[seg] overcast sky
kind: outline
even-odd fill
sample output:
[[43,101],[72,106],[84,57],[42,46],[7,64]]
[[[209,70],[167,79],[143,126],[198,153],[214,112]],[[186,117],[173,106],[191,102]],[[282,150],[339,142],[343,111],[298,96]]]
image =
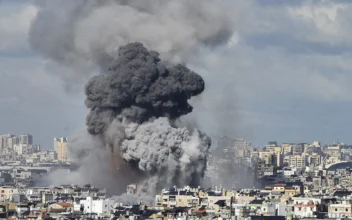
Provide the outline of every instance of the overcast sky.
[[[209,51],[205,49],[201,60],[196,59],[189,65],[205,78],[207,87],[205,94],[193,101],[196,110],[191,115],[203,130],[211,134],[223,133],[235,137],[244,137],[258,146],[272,140],[283,142],[308,142],[319,140],[324,143],[339,141],[346,143],[352,143],[351,127],[352,123],[352,89],[350,85],[352,81],[352,1],[327,0],[291,1],[277,0],[235,1],[232,7],[241,8],[242,14],[238,19],[233,36],[227,45]],[[36,16],[37,8],[28,1],[0,0],[0,133],[10,133],[15,134],[28,133],[33,134],[35,143],[51,149],[53,136],[70,136],[75,130],[84,128],[86,109],[84,105],[83,85],[86,78],[73,87],[67,85],[56,75],[67,69],[51,63],[44,57],[31,50],[27,39],[31,22]]]

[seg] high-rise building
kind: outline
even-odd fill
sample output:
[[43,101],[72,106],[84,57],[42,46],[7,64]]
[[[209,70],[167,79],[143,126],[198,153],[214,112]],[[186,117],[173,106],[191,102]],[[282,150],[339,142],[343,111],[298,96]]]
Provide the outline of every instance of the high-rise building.
[[309,165],[313,165],[318,166],[321,164],[321,155],[320,155],[317,153],[313,153],[313,154],[308,156],[307,158],[307,162]]
[[293,144],[289,143],[282,143],[282,145],[281,145],[283,153],[286,155],[292,154],[292,148]]
[[68,153],[67,142],[67,138],[62,137],[60,138],[54,138],[54,150],[56,151],[57,155],[57,159],[62,162],[66,162],[70,161]]
[[13,138],[16,136],[9,134],[4,135],[2,136],[3,142],[3,149],[12,150],[13,148],[14,142]]
[[302,155],[304,151],[304,144],[296,144],[292,146],[292,154],[295,155]]
[[263,161],[264,161],[265,164],[276,165],[277,161],[276,156],[274,153],[270,152],[262,151],[263,152],[259,152],[259,158]]
[[19,138],[19,144],[33,145],[33,136],[29,134],[24,134],[26,135],[20,135]]
[[55,145],[53,147],[55,152],[57,152],[58,144],[59,142],[60,144],[60,138],[55,137],[54,140],[53,144]]
[[6,144],[7,142],[6,146],[7,144],[7,149],[11,149],[12,150],[14,145],[13,140],[13,138],[12,137],[8,137],[7,140]]
[[12,138],[12,143],[13,145],[17,145],[20,144],[20,137],[16,137],[16,136]]
[[306,165],[306,160],[305,156],[301,155],[302,156],[298,155],[292,155],[290,156],[285,156],[284,161],[288,166],[293,167],[300,168],[304,168]]
[[4,134],[6,135],[0,135],[0,150],[3,151],[12,151],[13,149],[14,144],[16,144],[16,140],[14,135],[8,134]]
[[242,138],[235,138],[233,144],[234,148],[234,152],[235,152],[237,157],[242,157],[240,158],[246,157],[250,157],[250,152],[252,148],[252,147],[251,143],[246,141]]

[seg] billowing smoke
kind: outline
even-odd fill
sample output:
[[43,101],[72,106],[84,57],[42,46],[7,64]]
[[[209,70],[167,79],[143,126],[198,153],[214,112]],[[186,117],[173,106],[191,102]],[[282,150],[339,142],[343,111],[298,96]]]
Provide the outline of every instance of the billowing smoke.
[[91,78],[86,86],[85,92],[87,97],[86,102],[87,107],[91,109],[88,119],[88,131],[92,134],[97,134],[106,130],[106,124],[118,115],[124,117],[133,122],[142,122],[146,121],[152,117],[167,117],[171,119],[175,119],[192,111],[192,106],[186,101],[193,96],[200,94],[204,89],[204,81],[199,75],[191,71],[183,65],[179,65],[168,67],[160,61],[159,54],[154,51],[148,51],[141,43],[133,43],[120,47],[118,51],[118,58],[113,61],[106,74],[95,76]]
[[[101,74],[90,79],[85,88],[86,104],[90,111],[87,120],[87,130],[92,141],[88,142],[74,138],[69,139],[73,156],[83,165],[74,179],[106,185],[124,190],[123,186],[130,182],[139,181],[148,188],[158,183],[167,185],[174,184],[198,184],[204,172],[210,139],[202,132],[194,128],[194,123],[185,122],[188,126],[184,128],[180,122],[180,117],[192,112],[192,107],[188,102],[191,97],[199,95],[204,89],[204,82],[201,77],[184,66],[176,63],[183,63],[198,55],[201,49],[226,44],[232,34],[234,18],[228,15],[236,13],[227,9],[227,3],[233,1],[189,0],[63,0],[47,1],[37,0],[38,13],[31,27],[29,41],[32,48],[51,60],[48,65],[58,77],[62,79],[66,86],[79,85],[98,70]],[[158,51],[148,51],[146,48]],[[106,168],[107,163],[111,170]]]
[[225,8],[228,1],[194,0],[110,0],[62,0],[48,1],[38,0],[39,11],[30,31],[29,41],[33,49],[39,52],[45,56],[74,69],[74,72],[65,70],[61,72],[60,76],[66,84],[75,84],[84,82],[92,71],[86,71],[93,67],[105,68],[109,57],[116,57],[117,48],[131,42],[141,42],[147,47],[158,51],[163,59],[176,62],[185,61],[196,53],[198,49],[207,46],[213,47],[226,42],[231,37],[234,19],[230,18],[230,12]]
[[[191,71],[183,65],[168,66],[161,61],[157,52],[148,50],[140,43],[132,43],[119,47],[118,56],[109,66],[109,70],[102,74],[91,78],[86,86],[86,105],[91,110],[87,118],[88,133],[99,137],[116,157],[117,161],[122,159],[128,163],[129,171],[133,173],[136,169],[150,177],[158,176],[158,182],[162,188],[166,185],[199,184],[205,169],[207,152],[210,145],[210,138],[196,129],[191,131],[185,128],[179,128],[173,122],[181,116],[187,114],[192,111],[192,106],[187,102],[191,97],[200,94],[204,89],[204,81],[199,75]],[[121,169],[125,169],[126,165],[120,161]]]

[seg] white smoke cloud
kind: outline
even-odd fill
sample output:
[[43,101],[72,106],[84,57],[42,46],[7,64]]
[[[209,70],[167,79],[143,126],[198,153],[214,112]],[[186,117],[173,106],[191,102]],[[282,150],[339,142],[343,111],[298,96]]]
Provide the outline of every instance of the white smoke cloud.
[[[206,45],[212,46],[224,43],[231,37],[233,25],[224,2],[219,2],[195,0],[165,1],[156,0],[138,1],[128,1],[110,0],[102,1],[92,0],[86,1],[82,0],[70,1],[58,0],[60,1],[44,1],[38,4],[39,12],[31,28],[29,41],[33,49],[58,62],[73,66],[84,80],[87,74],[86,66],[98,64],[102,67],[105,54],[115,57],[119,46],[136,41],[143,43],[147,47],[159,51],[163,59],[179,62],[186,60],[200,48]],[[77,81],[77,77],[73,74],[71,79]],[[65,80],[70,83],[65,74]]]
[[191,132],[185,128],[180,128],[172,127],[167,118],[159,118],[149,122],[140,125],[133,123],[129,124],[125,130],[126,134],[126,138],[121,145],[121,149],[123,158],[128,161],[136,161],[140,170],[146,171],[152,174],[157,173],[157,175],[167,176],[166,186],[172,184],[177,178],[180,183],[185,183],[200,182],[196,179],[192,180],[192,178],[200,178],[204,171],[206,164],[206,160],[208,149],[210,145],[210,138],[196,130]]

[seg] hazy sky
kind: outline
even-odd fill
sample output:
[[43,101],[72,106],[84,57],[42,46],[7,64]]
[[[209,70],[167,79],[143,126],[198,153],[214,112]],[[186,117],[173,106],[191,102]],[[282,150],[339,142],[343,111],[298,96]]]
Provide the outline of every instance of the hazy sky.
[[[232,4],[235,9],[241,8],[242,16],[237,16],[233,36],[226,46],[204,51],[203,55],[190,65],[205,77],[208,93],[194,100],[195,110],[191,115],[203,130],[211,134],[222,132],[235,137],[244,137],[256,145],[260,145],[272,140],[283,142],[310,142],[317,139],[326,144],[337,141],[352,143],[351,127],[352,123],[352,89],[350,85],[352,81],[352,1],[334,0],[318,0],[298,1],[271,0],[245,1],[237,0]],[[83,86],[85,79],[73,87],[66,85],[56,76],[67,69],[51,63],[45,58],[31,50],[27,40],[29,27],[37,12],[37,8],[30,1],[0,0],[0,133],[33,133],[35,143],[41,144],[45,147],[52,147],[53,136],[68,136],[78,129],[84,128],[86,109],[84,105]],[[216,80],[220,78],[227,80]]]

